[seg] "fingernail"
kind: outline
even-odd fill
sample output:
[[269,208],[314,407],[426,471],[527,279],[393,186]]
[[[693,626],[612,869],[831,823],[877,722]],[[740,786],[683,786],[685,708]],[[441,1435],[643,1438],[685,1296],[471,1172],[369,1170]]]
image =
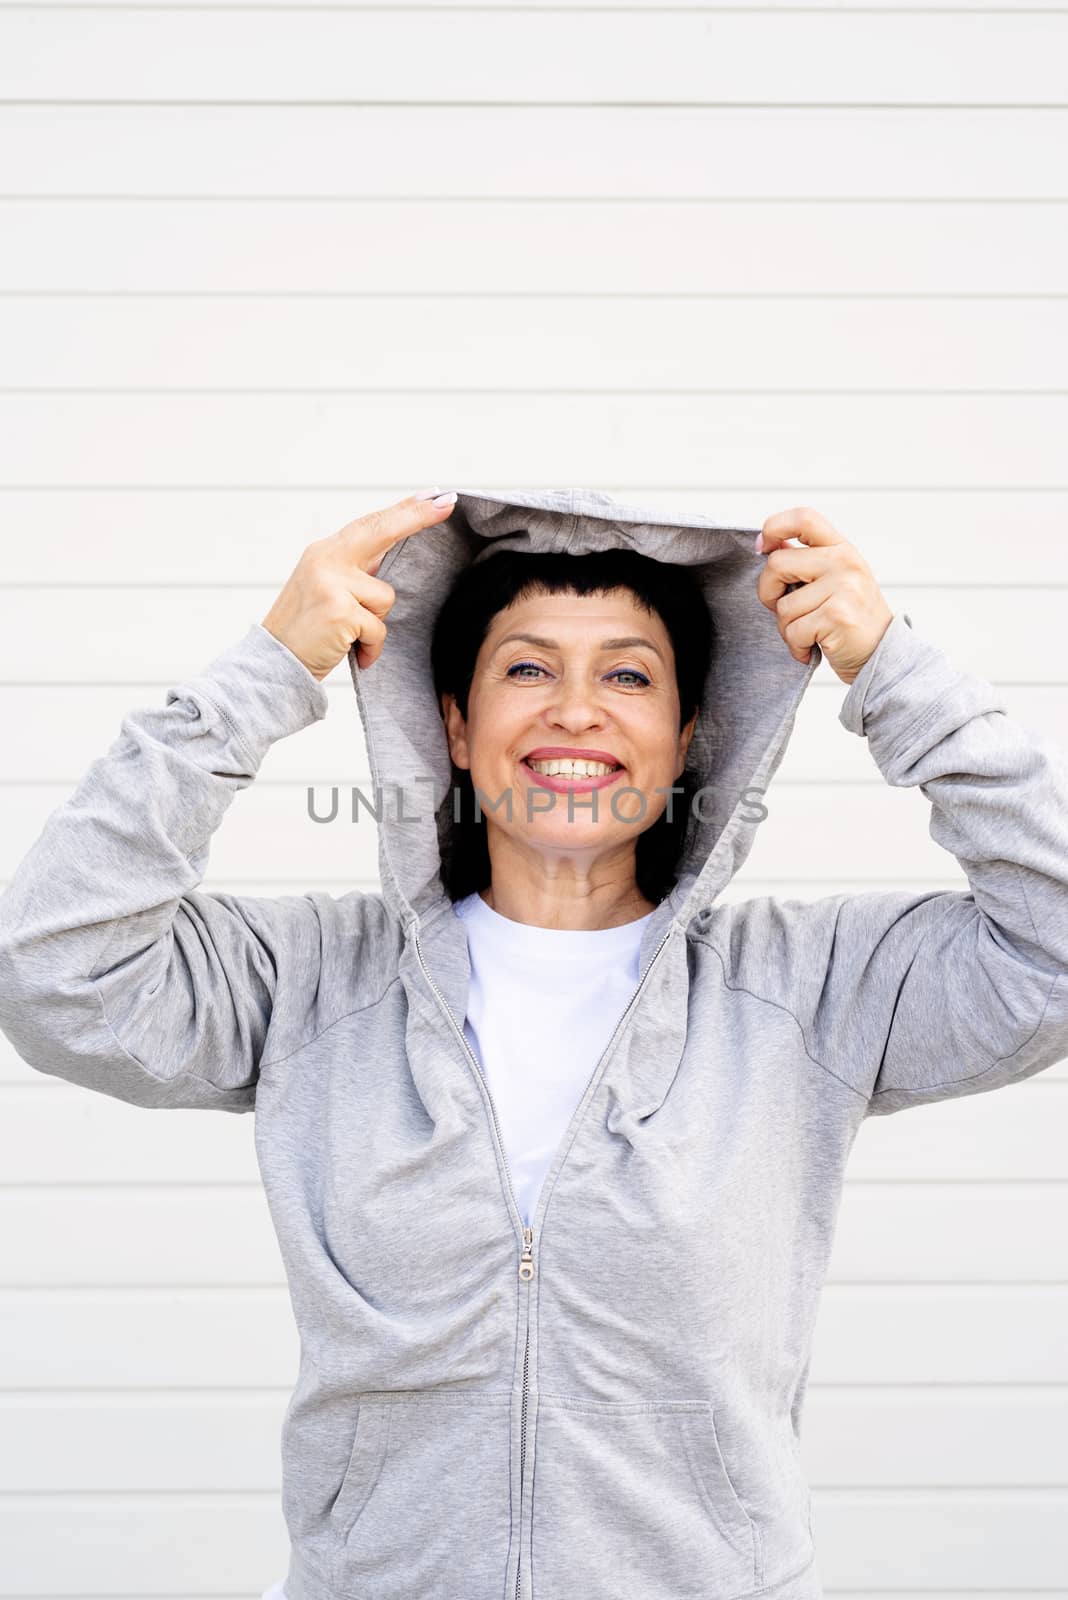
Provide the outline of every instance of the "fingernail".
[[415,494],[414,497],[417,501],[424,501],[429,500],[440,493],[440,486],[436,485],[430,488],[424,489]]
[[763,535],[762,530],[757,535],[754,544],[755,553],[763,553]]
[[433,500],[433,504],[438,507],[444,507],[455,503],[458,497],[455,491],[440,494]]

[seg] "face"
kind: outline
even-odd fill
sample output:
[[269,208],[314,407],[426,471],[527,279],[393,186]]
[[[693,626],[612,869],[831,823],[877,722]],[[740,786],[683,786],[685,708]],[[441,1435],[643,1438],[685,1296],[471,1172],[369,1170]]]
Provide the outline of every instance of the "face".
[[[442,697],[451,754],[457,767],[469,771],[479,797],[491,851],[496,829],[532,848],[592,860],[607,852],[633,852],[638,836],[656,821],[667,805],[668,790],[682,774],[697,715],[679,732],[679,703],[671,639],[660,617],[643,609],[629,590],[600,595],[540,594],[522,597],[496,616],[478,654],[465,722],[451,694]],[[610,774],[600,764],[581,776],[536,770],[531,761],[551,760],[556,751],[570,751],[614,768]]]

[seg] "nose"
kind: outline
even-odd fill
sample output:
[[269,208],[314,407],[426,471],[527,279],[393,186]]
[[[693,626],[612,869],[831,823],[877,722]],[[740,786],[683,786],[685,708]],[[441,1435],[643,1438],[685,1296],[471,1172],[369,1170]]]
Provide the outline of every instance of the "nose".
[[552,725],[574,731],[604,726],[606,714],[596,689],[583,674],[570,677],[566,673],[561,676],[557,688],[546,711],[546,718]]

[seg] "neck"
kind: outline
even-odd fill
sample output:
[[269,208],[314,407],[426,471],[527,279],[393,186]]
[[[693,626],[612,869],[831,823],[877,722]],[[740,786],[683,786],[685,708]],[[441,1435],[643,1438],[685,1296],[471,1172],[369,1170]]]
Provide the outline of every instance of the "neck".
[[641,895],[635,883],[624,893],[614,892],[611,886],[581,894],[559,894],[548,890],[532,894],[491,884],[479,894],[487,906],[510,920],[534,926],[580,931],[595,931],[614,927],[638,920],[657,908],[654,903]]

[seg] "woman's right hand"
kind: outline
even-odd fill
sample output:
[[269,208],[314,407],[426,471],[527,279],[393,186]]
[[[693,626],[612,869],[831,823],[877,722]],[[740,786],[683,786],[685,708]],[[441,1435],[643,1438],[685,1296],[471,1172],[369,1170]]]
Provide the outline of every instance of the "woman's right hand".
[[[387,632],[384,618],[397,598],[392,585],[374,576],[387,550],[401,539],[446,520],[454,508],[457,495],[440,496],[437,488],[416,493],[389,507],[367,513],[332,534],[309,544],[261,625],[291,650],[320,682],[346,656],[352,644],[358,640],[357,665],[368,668],[380,655]],[[446,504],[435,504],[435,497],[446,499]]]

